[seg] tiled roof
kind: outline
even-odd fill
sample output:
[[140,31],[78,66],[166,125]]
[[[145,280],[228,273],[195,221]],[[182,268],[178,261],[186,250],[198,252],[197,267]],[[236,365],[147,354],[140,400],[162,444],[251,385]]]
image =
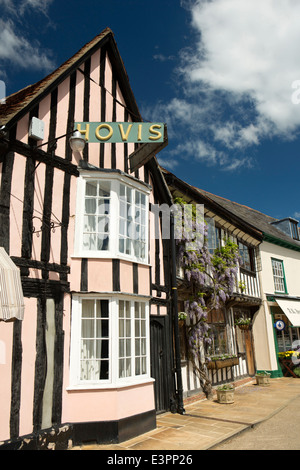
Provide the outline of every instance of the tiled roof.
[[293,239],[273,225],[271,224],[279,220],[275,218],[270,216],[269,216],[249,207],[210,193],[204,190],[196,188],[199,193],[203,194],[229,211],[238,217],[245,221],[250,225],[259,230],[265,234],[293,245],[300,248],[300,242]]
[[[216,195],[183,182],[186,187],[189,188],[213,204],[215,208],[220,208],[225,209],[227,213],[231,214],[238,219],[246,223],[255,230],[256,230],[277,240],[285,244],[294,246],[298,250],[300,250],[300,242],[290,237],[275,226],[271,224],[279,220],[275,218],[262,213],[257,210],[250,208],[246,206]],[[165,175],[173,176],[177,180],[181,181],[174,175],[167,170],[163,169],[162,170]]]

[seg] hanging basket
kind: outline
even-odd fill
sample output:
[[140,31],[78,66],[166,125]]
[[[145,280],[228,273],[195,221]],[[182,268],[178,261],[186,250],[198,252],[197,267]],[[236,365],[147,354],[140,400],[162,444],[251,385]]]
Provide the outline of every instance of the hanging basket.
[[239,324],[238,327],[242,330],[250,330],[251,328],[251,324]]

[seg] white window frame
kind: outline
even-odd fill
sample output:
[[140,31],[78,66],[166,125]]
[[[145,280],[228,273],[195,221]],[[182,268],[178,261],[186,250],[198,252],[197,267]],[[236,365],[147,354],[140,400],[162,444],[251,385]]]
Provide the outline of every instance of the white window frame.
[[[70,381],[69,390],[76,389],[89,389],[118,388],[136,385],[153,381],[150,375],[150,340],[149,299],[141,296],[127,295],[103,295],[88,294],[84,295],[73,295],[72,300],[71,341],[70,354]],[[95,380],[81,380],[80,375],[81,341],[82,299],[103,300],[108,300],[109,310],[109,379]],[[119,377],[119,301],[129,301],[131,304],[131,333],[132,355],[132,375],[127,377]],[[135,318],[134,316],[135,302],[145,303],[146,329],[146,373],[139,375],[133,375],[135,370],[134,366],[135,358],[134,350],[135,338]]]
[[[274,285],[274,292],[279,293],[287,293],[286,279],[285,278],[284,264],[283,260],[275,259],[276,258],[271,258],[272,270]],[[279,287],[279,289],[277,288],[275,287]]]
[[[73,257],[96,258],[117,258],[140,263],[141,264],[148,264],[149,238],[149,201],[150,187],[121,173],[90,171],[81,171],[77,181],[76,215],[75,220],[74,249]],[[111,185],[110,210],[110,222],[109,241],[110,245],[109,250],[84,250],[83,245],[84,212],[85,198],[85,193],[86,183],[88,180],[109,181]],[[138,191],[145,195],[146,224],[145,229],[145,257],[142,259],[132,254],[123,253],[119,251],[119,227],[120,201],[119,197],[121,184],[131,188],[133,192]]]

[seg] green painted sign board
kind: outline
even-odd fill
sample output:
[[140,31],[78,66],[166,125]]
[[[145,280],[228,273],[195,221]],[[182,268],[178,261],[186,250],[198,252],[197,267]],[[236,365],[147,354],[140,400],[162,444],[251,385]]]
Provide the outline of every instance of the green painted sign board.
[[85,138],[87,143],[156,143],[164,141],[164,123],[155,123],[135,122],[137,123],[125,122],[75,122],[74,129],[79,131]]

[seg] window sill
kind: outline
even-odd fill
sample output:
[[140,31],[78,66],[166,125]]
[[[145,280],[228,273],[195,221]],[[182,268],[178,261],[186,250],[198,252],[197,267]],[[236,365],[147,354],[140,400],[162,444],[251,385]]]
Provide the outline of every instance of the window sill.
[[73,259],[97,259],[101,260],[103,259],[108,260],[117,259],[129,262],[147,266],[151,266],[150,262],[140,260],[132,257],[128,257],[117,254],[109,253],[105,254],[101,253],[101,254],[91,252],[87,252],[85,253],[76,253],[70,256],[72,260]]
[[155,382],[155,379],[147,377],[147,378],[139,380],[135,382],[128,382],[124,383],[120,382],[118,384],[114,383],[101,384],[97,383],[93,383],[89,384],[87,383],[75,385],[71,385],[65,389],[69,392],[77,391],[100,390],[105,390],[109,389],[111,390],[116,389],[120,389],[129,388],[141,385],[149,384]]

